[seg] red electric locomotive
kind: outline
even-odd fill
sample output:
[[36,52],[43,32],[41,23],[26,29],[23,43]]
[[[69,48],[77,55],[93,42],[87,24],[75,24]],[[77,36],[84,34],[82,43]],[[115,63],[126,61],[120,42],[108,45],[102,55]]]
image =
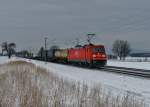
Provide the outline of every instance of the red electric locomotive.
[[68,49],[68,62],[74,63],[78,63],[83,65],[94,66],[105,66],[107,62],[107,56],[105,52],[105,49],[103,45],[99,45],[89,44],[90,45],[86,45],[82,47],[80,47]]

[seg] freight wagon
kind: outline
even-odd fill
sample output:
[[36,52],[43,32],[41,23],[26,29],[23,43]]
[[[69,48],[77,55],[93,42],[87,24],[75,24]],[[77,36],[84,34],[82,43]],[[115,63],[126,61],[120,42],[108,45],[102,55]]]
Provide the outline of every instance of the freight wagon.
[[68,60],[68,50],[66,49],[57,49],[56,51],[55,49],[54,56],[56,61],[63,62],[67,62]]

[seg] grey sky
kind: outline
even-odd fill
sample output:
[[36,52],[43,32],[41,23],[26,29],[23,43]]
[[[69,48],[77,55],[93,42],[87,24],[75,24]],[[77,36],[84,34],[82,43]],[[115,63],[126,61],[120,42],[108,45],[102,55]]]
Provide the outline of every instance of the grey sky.
[[85,39],[85,35],[88,33],[96,33],[98,37],[93,41],[97,43],[102,43],[106,45],[108,51],[111,47],[112,43],[117,39],[124,39],[129,41],[134,49],[141,50],[150,50],[150,6],[150,0],[0,0],[0,42],[8,40],[6,41],[16,42],[19,49],[32,48],[36,49],[43,44],[45,36],[48,36],[48,45],[56,43],[63,47],[72,46],[74,39],[78,37],[82,39],[81,42],[84,43]]

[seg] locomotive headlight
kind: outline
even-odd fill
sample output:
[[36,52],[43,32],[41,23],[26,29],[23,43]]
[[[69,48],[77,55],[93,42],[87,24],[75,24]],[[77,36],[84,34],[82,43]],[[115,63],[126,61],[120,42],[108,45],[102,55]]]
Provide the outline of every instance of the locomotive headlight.
[[95,58],[96,56],[94,53],[93,57]]
[[106,57],[106,55],[102,55],[102,57]]

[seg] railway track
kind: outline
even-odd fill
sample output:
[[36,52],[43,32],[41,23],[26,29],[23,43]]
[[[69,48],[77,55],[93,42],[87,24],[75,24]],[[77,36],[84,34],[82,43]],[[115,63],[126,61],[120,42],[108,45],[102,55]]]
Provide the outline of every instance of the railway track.
[[[115,73],[127,75],[132,76],[145,78],[150,79],[150,70],[139,69],[133,68],[118,67],[116,66],[107,66],[103,67],[98,67],[90,68],[90,69],[94,69],[103,71]],[[73,65],[68,65],[70,66],[81,67],[87,69],[89,69],[89,68],[81,66]],[[65,64],[63,65],[67,65],[69,64]]]
[[[92,69],[95,69],[108,72],[117,73],[121,74],[134,76],[139,77],[150,79],[150,70],[139,69],[133,68],[118,67],[116,66],[107,66],[103,67],[96,67]],[[73,65],[64,64],[65,65],[79,67],[87,68],[87,69],[89,68],[81,66]],[[59,64],[60,64],[60,63],[56,63]],[[62,64],[64,63],[61,63]]]
[[146,78],[150,78],[150,70],[139,69],[129,68],[122,67],[110,66],[107,66],[100,68],[104,71],[117,73],[129,75],[141,77]]

